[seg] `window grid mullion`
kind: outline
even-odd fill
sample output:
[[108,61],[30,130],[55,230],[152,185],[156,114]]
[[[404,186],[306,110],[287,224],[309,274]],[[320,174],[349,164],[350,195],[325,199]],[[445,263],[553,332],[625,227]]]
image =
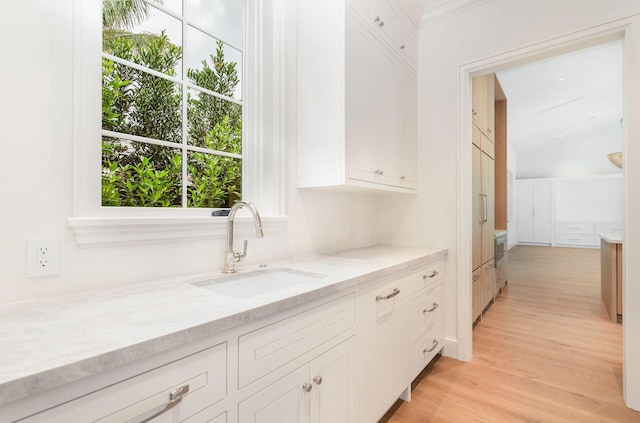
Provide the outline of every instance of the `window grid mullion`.
[[177,149],[185,149],[189,151],[196,151],[204,153],[232,158],[241,159],[243,158],[242,154],[230,153],[222,151],[204,148],[181,143],[177,143],[150,138],[129,134],[102,129],[101,134],[105,136],[137,142],[162,146]]
[[187,53],[187,24],[185,18],[186,11],[185,0],[182,0],[182,16],[180,17],[182,25],[182,38],[183,50],[181,66],[182,66],[182,70],[181,74],[184,82],[181,86],[182,96],[182,158],[182,208],[184,209],[188,207],[188,187],[187,183],[188,179],[188,151],[187,147],[188,141],[188,106],[187,102],[188,98],[187,75],[187,67],[185,57]]

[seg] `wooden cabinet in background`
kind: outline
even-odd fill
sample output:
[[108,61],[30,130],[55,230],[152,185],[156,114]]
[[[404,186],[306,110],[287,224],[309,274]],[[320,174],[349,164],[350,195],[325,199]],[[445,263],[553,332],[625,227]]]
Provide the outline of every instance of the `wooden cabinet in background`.
[[472,108],[473,120],[478,126],[487,136],[493,142],[495,135],[495,113],[494,102],[495,96],[494,92],[495,86],[495,78],[494,73],[473,78],[472,85]]
[[472,263],[473,321],[475,321],[485,307],[493,298],[493,294],[489,297],[490,286],[495,291],[495,272],[488,272],[487,269],[494,268],[494,247],[495,237],[494,214],[494,174],[493,145],[475,123],[472,130],[472,220]]

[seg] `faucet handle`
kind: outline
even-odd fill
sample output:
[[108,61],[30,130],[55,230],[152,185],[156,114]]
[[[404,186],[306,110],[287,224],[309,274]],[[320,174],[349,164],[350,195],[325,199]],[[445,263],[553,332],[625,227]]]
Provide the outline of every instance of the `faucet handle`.
[[245,258],[247,254],[248,240],[244,240],[243,247],[243,251],[242,253],[234,252],[234,257],[236,262],[237,262],[241,261],[241,259]]

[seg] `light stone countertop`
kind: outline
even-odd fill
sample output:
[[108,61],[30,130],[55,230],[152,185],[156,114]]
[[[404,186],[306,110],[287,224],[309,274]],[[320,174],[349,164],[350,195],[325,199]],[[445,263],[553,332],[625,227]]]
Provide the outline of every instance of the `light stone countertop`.
[[[325,275],[316,284],[282,290],[244,299],[234,299],[191,284],[195,280],[224,277],[220,273],[168,279],[89,293],[0,306],[0,335],[3,345],[0,351],[0,405],[4,404],[96,374],[224,331],[243,324],[384,276],[390,273],[445,257],[447,249],[432,249],[379,246],[319,255],[312,255],[269,264],[269,268],[285,268]],[[260,270],[258,266],[244,267],[240,263],[239,274]]]
[[598,236],[602,239],[611,244],[622,244],[622,233],[614,232],[609,232],[605,233],[599,233]]

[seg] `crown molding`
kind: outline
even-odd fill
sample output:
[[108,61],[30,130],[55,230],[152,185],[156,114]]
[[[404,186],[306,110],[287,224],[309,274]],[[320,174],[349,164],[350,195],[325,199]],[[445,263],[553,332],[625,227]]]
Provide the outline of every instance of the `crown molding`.
[[483,5],[493,0],[442,0],[431,6],[425,8],[421,22],[421,26],[434,21],[446,19],[456,15]]

